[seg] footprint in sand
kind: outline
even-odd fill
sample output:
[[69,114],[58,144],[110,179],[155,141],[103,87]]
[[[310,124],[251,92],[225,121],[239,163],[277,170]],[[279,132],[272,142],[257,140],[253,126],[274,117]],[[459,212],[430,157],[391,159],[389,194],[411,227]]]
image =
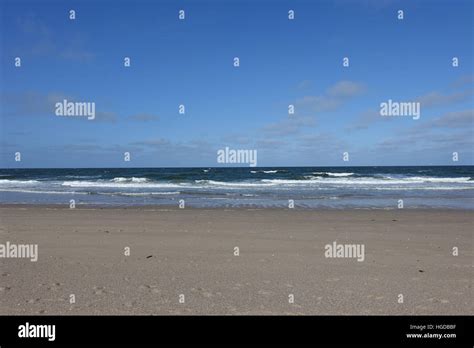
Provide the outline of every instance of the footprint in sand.
[[125,302],[123,305],[128,308],[132,308],[136,306],[137,302],[135,301],[127,301],[129,302]]
[[425,306],[416,306],[415,309],[417,312],[426,311],[430,309],[429,307]]
[[0,291],[8,291],[12,288],[10,287],[6,287],[8,286],[4,287],[0,287]]
[[30,304],[31,304],[39,302],[41,300],[38,298],[36,299],[31,299],[26,302]]
[[154,285],[154,284],[149,285],[145,284],[146,285],[140,285],[139,288],[140,290],[149,291],[152,293],[157,294],[161,293],[161,290],[160,290],[158,285]]
[[196,288],[192,288],[191,291],[195,292],[195,291],[199,292],[199,294],[207,298],[210,298],[214,296],[215,295],[211,292],[206,290],[206,289],[198,287],[196,290]]
[[52,291],[56,291],[60,289],[60,287],[64,284],[58,282],[54,283],[46,289]]
[[97,295],[101,295],[106,293],[105,288],[103,287],[94,286],[93,288],[94,290],[94,294]]
[[200,294],[203,296],[207,298],[215,297],[214,296],[214,294],[213,293],[206,291],[204,291]]
[[234,290],[241,290],[242,286],[239,284],[234,285],[231,289]]

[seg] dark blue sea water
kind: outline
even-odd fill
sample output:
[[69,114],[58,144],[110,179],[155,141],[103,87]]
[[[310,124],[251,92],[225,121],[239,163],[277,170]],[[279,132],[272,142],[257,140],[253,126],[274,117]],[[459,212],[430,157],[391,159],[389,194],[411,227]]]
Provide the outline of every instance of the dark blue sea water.
[[70,199],[75,199],[76,205],[89,204],[130,206],[135,205],[178,205],[179,200],[184,199],[188,207],[288,207],[288,200],[294,200],[296,208],[397,208],[398,200],[403,199],[404,208],[455,208],[474,209],[474,166],[424,166],[420,167],[302,167],[244,168],[112,168],[90,169],[0,169],[0,203],[69,204]]

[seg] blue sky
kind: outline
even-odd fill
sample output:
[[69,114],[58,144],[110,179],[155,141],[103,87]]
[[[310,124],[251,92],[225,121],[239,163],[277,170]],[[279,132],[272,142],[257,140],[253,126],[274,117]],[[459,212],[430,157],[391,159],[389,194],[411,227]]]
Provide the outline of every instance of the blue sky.
[[[1,0],[0,132],[0,167],[132,167],[217,166],[216,151],[225,148],[258,150],[258,166],[407,165],[474,164],[473,101],[473,68],[474,4],[468,0],[382,1],[257,1],[22,1]],[[54,104],[65,99],[96,103],[96,119],[55,116]],[[379,115],[380,103],[389,100],[421,103],[421,116],[418,121],[408,117],[383,117]],[[131,68],[123,67],[123,57],[131,57]],[[342,67],[342,57],[350,57],[350,67]],[[180,8],[186,11],[185,21],[177,19]],[[186,106],[186,115],[177,113],[180,103]],[[14,152],[21,152],[22,162],[14,162]],[[131,152],[131,162],[124,162],[123,152]],[[76,20],[69,20],[69,9],[76,10]],[[14,66],[15,56],[23,60],[20,69]],[[233,57],[240,57],[240,68],[233,67]],[[295,105],[295,115],[288,115],[288,104]],[[459,57],[459,67],[452,67],[452,57]],[[459,152],[459,162],[452,162],[452,152]],[[295,10],[295,20],[288,20],[289,9]],[[404,10],[404,20],[397,20],[398,9]],[[342,152],[349,152],[349,163],[342,160]]]

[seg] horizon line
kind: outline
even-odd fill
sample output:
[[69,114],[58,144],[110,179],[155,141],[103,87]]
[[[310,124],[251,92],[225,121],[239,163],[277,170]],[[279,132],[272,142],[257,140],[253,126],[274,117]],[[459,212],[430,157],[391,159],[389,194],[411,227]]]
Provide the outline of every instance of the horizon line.
[[26,167],[24,168],[20,167],[0,168],[0,170],[10,170],[23,169],[27,170],[32,169],[247,169],[270,168],[341,168],[358,168],[391,167],[473,167],[474,164],[458,164],[456,165],[365,165],[343,166],[318,165],[316,166],[258,166],[254,167],[246,166],[239,167],[235,166],[222,166],[218,167],[202,166],[198,166],[180,167],[176,166],[166,167]]

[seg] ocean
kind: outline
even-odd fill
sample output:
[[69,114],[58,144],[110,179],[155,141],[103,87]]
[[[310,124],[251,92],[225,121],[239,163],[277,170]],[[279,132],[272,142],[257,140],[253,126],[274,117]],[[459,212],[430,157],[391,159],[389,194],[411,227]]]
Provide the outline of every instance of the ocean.
[[83,169],[0,169],[0,203],[55,204],[69,205],[70,200],[74,199],[76,206],[86,204],[105,206],[167,205],[178,206],[180,200],[184,200],[186,207],[288,207],[289,200],[293,200],[295,208],[318,209],[341,209],[352,208],[383,209],[398,208],[399,200],[403,200],[403,207],[407,209],[422,208],[433,208],[474,209],[474,166],[403,166],[397,167],[280,167],[264,168],[260,167],[218,168],[105,168]]

